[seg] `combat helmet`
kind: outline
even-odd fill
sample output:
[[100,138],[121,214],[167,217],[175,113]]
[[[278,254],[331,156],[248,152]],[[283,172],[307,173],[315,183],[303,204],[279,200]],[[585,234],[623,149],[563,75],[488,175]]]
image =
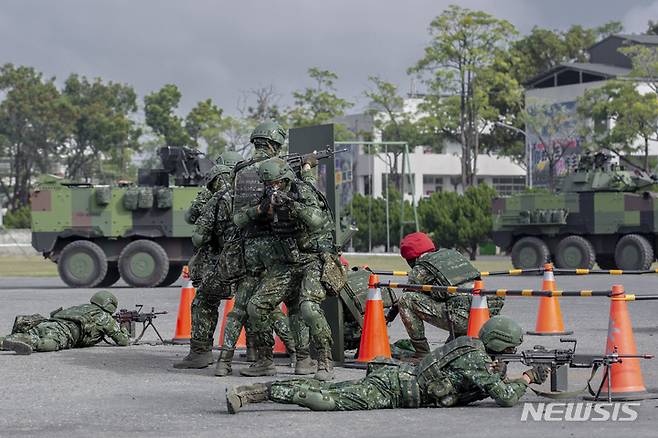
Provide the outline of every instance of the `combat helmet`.
[[254,143],[254,140],[259,139],[266,139],[276,143],[280,146],[285,142],[287,135],[286,130],[281,125],[276,122],[272,121],[268,121],[258,125],[252,132],[250,138],[250,142]]
[[517,322],[510,318],[505,316],[494,316],[485,323],[481,328],[478,335],[480,339],[484,344],[487,350],[498,353],[510,347],[518,347],[523,341],[523,331],[521,327]]
[[235,151],[227,150],[220,155],[216,161],[216,165],[217,164],[225,165],[232,169],[240,162],[244,160],[241,154]]
[[113,313],[116,311],[118,304],[118,300],[115,295],[110,292],[105,290],[97,291],[91,298],[89,303],[94,304],[109,313]]
[[270,158],[261,163],[258,169],[258,173],[260,180],[264,183],[278,181],[283,179],[287,179],[291,181],[295,178],[295,174],[286,161],[280,158]]

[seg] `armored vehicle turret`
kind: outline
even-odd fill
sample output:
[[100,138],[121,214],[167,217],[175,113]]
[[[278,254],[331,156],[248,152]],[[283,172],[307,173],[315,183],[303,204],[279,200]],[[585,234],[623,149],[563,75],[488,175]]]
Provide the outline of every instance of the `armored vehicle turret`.
[[658,209],[657,194],[650,190],[657,181],[655,176],[636,169],[629,170],[615,164],[604,154],[584,155],[576,171],[564,177],[556,193],[541,192],[520,194],[509,197],[496,198],[493,202],[494,217],[493,236],[494,243],[502,249],[511,253],[513,265],[518,268],[529,268],[538,267],[551,260],[560,268],[570,269],[581,268],[592,268],[596,262],[602,269],[640,270],[649,268],[655,259],[658,230]]
[[183,217],[199,190],[205,174],[214,163],[195,150],[181,147],[168,147],[158,150],[163,167],[159,169],[139,169],[137,184],[121,183],[114,185],[94,185],[83,183],[75,183],[52,177],[42,177],[31,197],[32,211],[32,247],[57,264],[60,278],[70,287],[108,287],[121,278],[130,285],[136,287],[168,286],[179,278],[183,266],[193,253],[191,238],[193,228]]

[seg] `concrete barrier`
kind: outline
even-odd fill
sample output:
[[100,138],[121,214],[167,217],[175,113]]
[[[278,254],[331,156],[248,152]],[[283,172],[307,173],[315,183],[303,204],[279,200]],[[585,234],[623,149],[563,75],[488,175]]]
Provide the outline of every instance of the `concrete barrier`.
[[40,254],[31,247],[31,229],[0,229],[0,256],[23,255],[35,256]]

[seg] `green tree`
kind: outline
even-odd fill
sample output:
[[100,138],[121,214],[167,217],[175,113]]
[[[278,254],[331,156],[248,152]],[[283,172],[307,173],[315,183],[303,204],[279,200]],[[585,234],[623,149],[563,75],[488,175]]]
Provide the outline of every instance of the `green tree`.
[[186,146],[190,145],[191,141],[190,137],[184,126],[184,122],[182,118],[175,114],[182,96],[177,86],[172,84],[166,84],[159,90],[144,97],[144,111],[146,124],[151,128],[154,133],[163,137],[168,146]]
[[216,105],[211,99],[207,99],[199,102],[188,114],[185,120],[185,128],[190,139],[192,145],[198,148],[205,144],[209,156],[215,157],[222,153],[226,145],[226,140],[223,135],[224,126],[222,118],[223,110]]
[[[294,104],[287,112],[287,123],[289,127],[302,127],[330,123],[335,117],[344,115],[346,110],[353,106],[351,102],[336,95],[335,81],[339,78],[336,74],[328,70],[322,70],[316,67],[308,68],[309,77],[315,82],[315,86],[293,92]],[[353,137],[343,125],[336,125],[335,136],[337,140],[345,140]]]
[[30,67],[5,64],[0,69],[0,91],[5,96],[0,105],[0,146],[3,154],[11,158],[9,177],[6,181],[12,181],[10,186],[0,178],[0,189],[8,200],[9,207],[12,211],[28,204],[31,182],[35,173],[52,171],[52,165],[56,163],[66,139],[71,131],[74,116],[74,112],[69,103],[56,88],[53,78],[45,79],[41,73]]
[[542,152],[541,161],[544,166],[548,166],[547,172],[550,192],[555,192],[557,179],[556,170],[558,162],[567,154],[568,149],[564,144],[582,136],[582,132],[587,129],[584,120],[576,115],[572,110],[561,104],[551,104],[539,99],[533,99],[528,101],[527,107],[521,115],[526,125],[528,135],[538,140]]
[[480,152],[480,136],[487,126],[499,118],[499,111],[491,102],[491,94],[495,92],[501,95],[507,95],[509,99],[520,99],[521,93],[519,85],[509,74],[500,73],[506,69],[493,68],[506,62],[505,49],[516,32],[514,26],[505,20],[499,20],[484,12],[465,9],[452,5],[431,22],[429,30],[431,41],[425,49],[425,54],[409,71],[423,78],[428,88],[428,94],[421,109],[427,113],[424,123],[436,132],[443,132],[461,145],[462,185],[469,186],[474,185],[477,169],[477,157]]
[[487,240],[490,235],[492,226],[491,203],[496,194],[495,190],[485,184],[467,188],[463,195],[453,192],[435,192],[431,196],[420,200],[418,206],[418,211],[421,228],[427,232],[441,247],[454,248],[469,254],[471,260],[475,260],[479,244]]
[[99,78],[92,81],[72,73],[67,79],[62,93],[76,113],[72,131],[67,143],[65,158],[67,177],[74,180],[84,179],[88,180],[97,173],[103,173],[103,160],[107,160],[113,178],[126,178],[133,153],[139,149],[138,140],[141,134],[131,116],[137,111],[136,94],[131,86],[111,82],[105,83]]
[[[635,83],[627,81],[609,81],[603,87],[588,90],[578,101],[578,110],[580,114],[593,120],[595,128],[588,145],[593,149],[603,148],[612,152],[621,157],[641,151],[644,155],[643,166],[645,171],[650,171],[649,156],[649,140],[657,140],[658,124],[658,97],[655,92],[640,93]],[[609,123],[611,128],[605,128]]]

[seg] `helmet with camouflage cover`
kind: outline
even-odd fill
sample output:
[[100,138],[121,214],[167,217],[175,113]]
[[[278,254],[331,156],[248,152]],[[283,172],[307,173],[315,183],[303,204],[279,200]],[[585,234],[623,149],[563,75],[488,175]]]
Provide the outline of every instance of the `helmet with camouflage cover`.
[[102,290],[95,293],[90,299],[90,303],[96,305],[107,312],[112,313],[116,311],[118,304],[118,300],[115,295],[110,292],[105,290]]
[[228,150],[223,152],[216,161],[216,165],[217,164],[225,165],[232,169],[240,162],[244,160],[241,154],[235,151]]
[[505,316],[494,316],[485,323],[481,328],[478,335],[480,339],[484,344],[487,350],[499,353],[510,347],[518,347],[523,341],[523,331],[521,327],[517,322],[510,318]]
[[268,121],[258,125],[252,132],[250,138],[250,142],[254,143],[254,139],[266,139],[281,145],[284,143],[287,136],[286,130],[281,125],[276,122],[272,121]]
[[294,173],[286,161],[280,158],[270,158],[261,163],[258,169],[258,174],[262,182],[265,183],[277,181],[284,179],[292,181],[295,177]]
[[206,176],[205,183],[206,187],[210,188],[210,186],[218,176],[225,174],[231,174],[232,168],[224,164],[217,164],[213,166]]

